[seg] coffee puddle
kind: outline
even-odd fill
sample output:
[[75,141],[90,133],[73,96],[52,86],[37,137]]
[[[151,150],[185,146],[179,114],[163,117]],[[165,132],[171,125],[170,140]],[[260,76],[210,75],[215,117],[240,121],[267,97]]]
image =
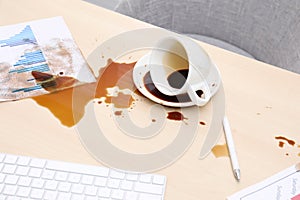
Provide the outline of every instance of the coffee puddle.
[[[31,98],[41,106],[45,107],[64,125],[68,127],[74,126],[83,116],[85,107],[87,103],[95,98],[105,97],[105,103],[112,104],[117,108],[130,108],[135,98],[129,94],[125,94],[122,92],[118,92],[116,96],[110,96],[107,91],[108,88],[112,88],[117,86],[120,90],[125,89],[130,89],[134,91],[135,87],[132,78],[132,70],[135,64],[136,63],[116,63],[109,59],[107,67],[99,69],[99,77],[97,78],[97,82],[84,84],[80,85],[75,88],[71,88],[44,95],[33,97]],[[61,76],[52,76],[54,75],[38,72],[32,72],[33,75],[37,82],[42,82],[41,85],[44,89],[50,92],[65,87],[70,84],[79,81],[71,77]],[[73,95],[76,88],[76,106],[73,106]],[[73,118],[75,112],[76,114],[76,120]]]
[[223,157],[229,157],[229,154],[226,142],[225,144],[219,145],[215,145],[212,149],[212,151],[214,155],[216,158]]

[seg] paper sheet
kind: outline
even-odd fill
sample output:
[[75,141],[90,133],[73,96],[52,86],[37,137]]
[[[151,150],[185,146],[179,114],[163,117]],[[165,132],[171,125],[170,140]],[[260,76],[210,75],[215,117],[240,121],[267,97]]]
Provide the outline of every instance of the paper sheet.
[[[53,18],[27,22],[14,25],[4,26],[0,27],[0,101],[4,101],[15,100],[28,97],[35,96],[63,89],[87,82],[92,82],[96,81],[94,75],[87,64],[80,51],[73,39],[62,17],[57,17]],[[62,84],[57,88],[55,80],[62,77],[68,80],[69,84]],[[39,81],[33,76],[33,72],[38,76],[42,76]],[[49,86],[48,91],[44,86]],[[51,85],[51,90],[49,89]]]
[[300,200],[300,163],[285,170],[280,172],[265,180],[259,183],[249,187],[239,192],[238,192],[227,198],[229,200]]

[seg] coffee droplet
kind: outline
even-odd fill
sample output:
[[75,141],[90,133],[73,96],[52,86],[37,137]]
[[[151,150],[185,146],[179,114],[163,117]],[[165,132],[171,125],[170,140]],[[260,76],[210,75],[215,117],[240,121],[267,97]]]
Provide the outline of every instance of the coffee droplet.
[[122,111],[116,111],[113,113],[117,116],[121,116],[122,115]]
[[206,125],[206,123],[202,121],[200,121],[199,124],[202,125]]
[[226,143],[225,144],[219,145],[214,146],[212,149],[212,151],[214,155],[216,158],[223,157],[229,157],[229,154],[228,149]]
[[184,117],[184,115],[179,112],[175,111],[171,112],[168,112],[167,118],[171,120],[179,121],[183,121],[184,120],[188,118]]

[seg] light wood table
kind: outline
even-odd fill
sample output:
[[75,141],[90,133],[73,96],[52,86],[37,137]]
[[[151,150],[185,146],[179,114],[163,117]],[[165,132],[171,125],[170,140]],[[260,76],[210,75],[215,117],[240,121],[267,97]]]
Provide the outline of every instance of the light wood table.
[[[232,174],[229,157],[216,157],[211,153],[203,161],[198,158],[204,135],[199,135],[191,146],[182,157],[169,166],[155,172],[166,175],[168,179],[165,198],[169,200],[224,199],[229,195],[261,180],[300,161],[300,136],[299,122],[300,110],[300,75],[292,73],[270,65],[223,50],[207,44],[200,43],[219,67],[224,85],[226,97],[226,111],[230,121],[240,163],[242,179],[237,183]],[[0,104],[0,119],[1,123],[0,136],[0,152],[32,156],[36,157],[89,164],[100,165],[83,147],[74,129],[62,126],[57,119],[52,116],[48,110],[37,105],[31,98],[19,101]],[[79,0],[54,0],[50,1],[40,0],[0,0],[0,25],[8,25],[38,19],[59,16],[63,16],[72,34],[83,54],[86,57],[102,42],[117,34],[134,29],[152,27],[147,24]],[[279,141],[274,138],[280,135],[292,139],[296,142],[295,147],[287,144],[282,148],[278,147]],[[224,144],[224,138],[219,139],[219,144]],[[205,125],[202,129],[207,131]]]

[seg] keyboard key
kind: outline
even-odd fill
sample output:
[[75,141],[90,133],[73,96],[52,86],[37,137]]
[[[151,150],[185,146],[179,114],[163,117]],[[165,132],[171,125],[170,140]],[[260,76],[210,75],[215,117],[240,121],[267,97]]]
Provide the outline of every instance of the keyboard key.
[[43,169],[35,168],[31,168],[28,175],[31,177],[39,178],[41,176],[42,170]]
[[31,191],[30,197],[38,199],[41,199],[43,197],[44,191],[45,190],[33,188]]
[[45,179],[53,179],[55,174],[55,171],[51,170],[46,170],[48,169],[44,170],[42,173],[42,176],[41,177]]
[[58,191],[65,192],[69,192],[71,188],[71,184],[67,182],[60,182],[58,186]]
[[60,192],[62,193],[58,193],[57,200],[67,200],[71,199],[71,193]]
[[19,177],[15,175],[7,175],[5,179],[5,183],[8,184],[10,184],[15,185],[17,182]]
[[92,185],[91,184],[93,183],[93,179],[94,179],[92,176],[88,175],[83,175],[81,182],[84,184]]
[[107,178],[101,177],[96,177],[95,180],[94,184],[97,186],[105,186],[107,181]]
[[17,190],[17,186],[13,185],[5,185],[4,189],[2,193],[6,195],[15,195],[15,194]]
[[[1,173],[0,174],[0,182],[1,184],[4,180],[6,175]],[[0,190],[0,192],[1,192],[1,191]]]
[[163,192],[163,188],[161,186],[157,185],[153,185],[144,183],[136,182],[135,185],[134,189],[135,191],[148,193],[155,194],[162,194]]
[[55,191],[45,191],[44,197],[42,197],[46,200],[56,200],[57,192]]
[[18,158],[17,163],[18,165],[27,166],[29,164],[30,160],[30,158],[28,157],[22,157],[22,156]]
[[17,196],[24,197],[28,197],[30,192],[30,188],[28,187],[18,187],[17,194]]
[[18,175],[25,176],[28,174],[30,168],[25,166],[18,166],[16,172],[14,172]]
[[56,180],[61,181],[66,181],[68,176],[68,173],[59,171],[59,172],[56,173],[55,178]]
[[86,186],[85,189],[85,194],[88,195],[95,196],[97,193],[97,187],[93,186]]
[[43,188],[45,181],[41,179],[33,179],[31,185],[32,187],[37,188]]
[[69,175],[68,181],[72,182],[73,183],[79,183],[81,178],[81,175],[72,173]]
[[161,196],[156,195],[148,194],[141,193],[139,199],[144,200],[162,200]]
[[0,163],[0,172],[1,172],[4,166],[4,163]]
[[139,180],[142,182],[147,183],[151,183],[152,179],[152,175],[145,174],[141,174]]
[[[95,196],[87,196],[85,200],[99,200],[99,198]],[[100,198],[100,200],[101,200],[101,199]]]
[[7,196],[6,200],[19,200],[21,199],[14,196]]
[[110,197],[111,191],[110,189],[106,188],[99,188],[98,193],[99,196],[102,197],[106,197],[106,198]]
[[6,156],[3,162],[6,163],[11,164],[15,164],[18,158],[17,156],[11,155],[6,155]]
[[110,173],[110,177],[113,178],[120,179],[124,179],[125,177],[125,173],[114,170],[111,170]]
[[46,161],[41,159],[33,158],[30,163],[30,165],[31,167],[42,168],[45,166],[46,162]]
[[56,190],[58,183],[57,181],[53,180],[47,180],[45,184],[45,189],[50,190]]
[[165,180],[166,181],[164,176],[156,175],[153,177],[153,182],[154,184],[158,184],[162,185],[165,184]]
[[18,185],[23,186],[27,186],[28,187],[29,186],[31,182],[31,178],[27,177],[20,177],[18,181]]
[[77,184],[73,184],[72,187],[71,191],[73,192],[71,193],[82,194],[84,190],[84,185]]
[[2,162],[4,160],[5,156],[5,154],[0,154],[0,162]]
[[16,169],[16,165],[9,164],[5,164],[2,170],[3,173],[11,174],[15,174],[14,173]]
[[4,187],[4,184],[0,184],[0,194],[1,194]]
[[48,169],[50,169],[60,171],[64,171],[67,169],[68,172],[80,173],[89,175],[104,176],[108,176],[109,172],[109,169],[107,168],[95,166],[91,166],[78,164],[69,163],[56,161],[48,161],[46,167]]
[[85,200],[85,196],[77,194],[72,194],[72,195],[71,199],[74,200]]
[[127,174],[126,177],[127,180],[136,181],[138,180],[138,174]]
[[124,191],[118,190],[113,190],[111,196],[114,200],[115,199],[122,200],[124,195]]
[[121,182],[121,189],[126,190],[132,190],[133,186],[133,183],[134,182],[125,180]]
[[109,179],[107,183],[107,186],[111,188],[116,188],[114,189],[119,188],[120,182],[120,180],[116,179]]
[[137,200],[138,196],[138,193],[134,192],[126,192],[126,195],[125,200]]

